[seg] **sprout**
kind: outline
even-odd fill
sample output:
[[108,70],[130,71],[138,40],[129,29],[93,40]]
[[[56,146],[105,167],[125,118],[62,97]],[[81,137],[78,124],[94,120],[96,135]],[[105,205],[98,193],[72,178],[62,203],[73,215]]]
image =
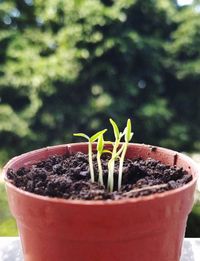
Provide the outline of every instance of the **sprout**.
[[[116,123],[111,119],[110,118],[110,122],[113,128],[113,130],[115,138],[115,142],[105,141],[104,140],[103,136],[107,129],[98,132],[91,137],[90,137],[83,133],[75,133],[74,136],[78,136],[86,138],[88,141],[88,157],[91,180],[93,182],[95,181],[93,164],[92,157],[92,143],[97,140],[98,140],[97,145],[97,154],[98,176],[98,182],[102,185],[104,185],[103,180],[103,171],[101,161],[101,157],[103,153],[110,153],[111,157],[109,161],[108,162],[108,174],[107,189],[111,192],[113,191],[114,185],[114,175],[115,163],[116,159],[119,159],[119,163],[118,184],[118,190],[122,189],[121,188],[122,181],[123,167],[125,157],[128,146],[129,141],[131,140],[133,135],[131,123],[130,119],[127,120],[127,123],[123,133],[119,131],[119,129]],[[112,152],[104,149],[104,144],[112,144],[113,146]],[[123,136],[124,136],[124,138],[125,142],[121,144],[121,146],[119,149],[120,142]]]
[[98,139],[97,148],[97,161],[99,173],[99,182],[102,186],[103,184],[103,172],[101,162],[101,156],[103,152],[104,142],[103,135],[100,135]]
[[[98,138],[97,149],[97,160],[99,175],[99,183],[102,185],[104,185],[103,180],[103,173],[101,161],[101,157],[103,153],[109,153],[113,154],[108,150],[104,150],[104,146],[105,142],[103,136],[103,134],[101,134],[101,136],[100,134]],[[110,142],[106,142],[107,144]]]
[[115,137],[115,141],[113,145],[113,149],[111,158],[108,163],[108,183],[107,185],[110,192],[114,191],[113,190],[114,184],[114,171],[115,161],[118,156],[117,150],[120,143],[120,141],[123,135],[120,131],[119,133],[119,129],[116,123],[111,119],[110,118],[110,122],[113,128],[114,135]]
[[94,171],[92,157],[92,143],[95,141],[107,131],[107,129],[105,129],[103,130],[98,132],[92,136],[90,137],[83,133],[76,133],[72,135],[77,136],[85,138],[88,140],[88,157],[90,173],[91,178],[91,182],[94,182],[95,180],[94,175]]
[[119,152],[119,154],[121,153],[120,161],[119,166],[118,183],[118,190],[122,189],[121,188],[122,178],[123,166],[124,160],[128,146],[129,141],[131,140],[133,135],[131,124],[131,120],[129,118],[127,121],[127,125],[125,129],[123,135],[124,133],[125,138],[125,142],[122,146]]

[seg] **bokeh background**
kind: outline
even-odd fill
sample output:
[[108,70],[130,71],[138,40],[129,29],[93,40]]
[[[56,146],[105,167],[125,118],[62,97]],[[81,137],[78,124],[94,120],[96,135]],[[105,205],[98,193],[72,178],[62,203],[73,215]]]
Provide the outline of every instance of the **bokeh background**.
[[[27,151],[45,146],[74,141],[72,133],[80,131],[90,134],[108,126],[108,118],[112,116],[122,129],[128,117],[132,119],[134,126],[134,141],[162,146],[188,153],[196,153],[197,158],[200,151],[200,1],[184,0],[79,0],[0,0],[0,167],[11,157]],[[8,211],[4,188],[1,182],[0,189],[0,235],[13,235],[17,234],[15,224]],[[197,203],[189,220],[187,236],[200,236],[200,206],[197,198]]]

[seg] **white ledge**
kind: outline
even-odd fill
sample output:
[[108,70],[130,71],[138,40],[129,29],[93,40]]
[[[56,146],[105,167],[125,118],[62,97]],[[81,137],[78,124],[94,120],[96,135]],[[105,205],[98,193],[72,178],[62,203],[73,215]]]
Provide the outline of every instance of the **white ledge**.
[[[0,237],[0,261],[23,261],[21,245],[20,242],[19,237]],[[185,238],[184,241],[182,252],[181,260],[179,261],[199,261],[200,259],[200,238]]]

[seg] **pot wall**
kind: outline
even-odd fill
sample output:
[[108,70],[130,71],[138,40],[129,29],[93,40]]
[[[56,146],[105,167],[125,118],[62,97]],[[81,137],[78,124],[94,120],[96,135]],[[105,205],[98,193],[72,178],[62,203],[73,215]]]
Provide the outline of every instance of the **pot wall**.
[[[191,159],[186,156],[173,151],[161,148],[153,149],[149,145],[134,144],[130,144],[126,156],[130,158],[141,157],[145,158],[150,157],[160,160],[165,164],[176,165],[185,169],[191,172],[193,176],[193,180],[182,188],[160,194],[156,194],[136,199],[130,199],[115,201],[90,201],[68,200],[45,197],[25,192],[15,187],[6,179],[6,184],[10,208],[14,217],[16,218],[22,242],[25,261],[61,261],[65,260],[74,261],[152,261],[178,261],[180,257],[182,242],[184,236],[187,218],[193,203],[193,198],[197,176],[199,170],[197,166]],[[25,154],[15,158],[8,163],[4,169],[4,174],[6,178],[7,169],[11,167],[15,169],[25,165],[30,165],[39,160],[47,158],[49,155],[71,153],[78,151],[88,152],[86,143],[56,146],[42,149]]]

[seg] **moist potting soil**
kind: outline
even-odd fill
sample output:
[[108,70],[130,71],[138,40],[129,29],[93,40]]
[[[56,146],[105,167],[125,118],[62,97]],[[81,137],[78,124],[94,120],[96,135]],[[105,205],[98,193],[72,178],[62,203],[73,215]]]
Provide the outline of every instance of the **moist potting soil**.
[[80,152],[69,156],[65,155],[61,156],[56,155],[52,156],[45,160],[42,160],[35,164],[29,167],[23,167],[15,171],[13,169],[9,169],[7,173],[8,178],[12,184],[21,189],[29,192],[45,196],[69,199],[96,200],[117,200],[125,198],[136,198],[175,189],[180,187],[192,180],[192,175],[185,170],[182,169],[175,166],[169,166],[151,158],[145,160],[141,158],[133,159],[126,159],[124,162],[122,184],[121,190],[117,192],[118,175],[119,163],[116,159],[115,165],[114,178],[114,191],[110,193],[107,189],[108,165],[109,155],[105,154],[101,158],[103,173],[104,187],[98,183],[98,168],[95,154],[93,158],[95,177],[95,182],[91,184],[88,160],[88,155]]

